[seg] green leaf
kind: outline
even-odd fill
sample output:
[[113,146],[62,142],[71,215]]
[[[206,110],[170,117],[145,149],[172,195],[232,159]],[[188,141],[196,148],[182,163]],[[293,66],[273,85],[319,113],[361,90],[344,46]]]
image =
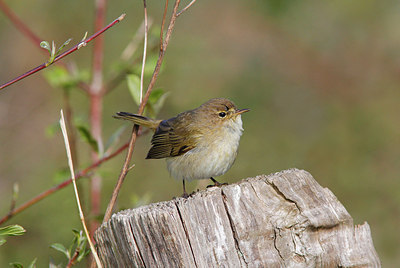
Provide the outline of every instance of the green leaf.
[[149,97],[149,102],[152,104],[156,103],[162,96],[164,94],[164,90],[160,88],[156,89],[154,89],[151,93]]
[[55,243],[50,246],[50,247],[60,252],[61,252],[69,259],[71,258],[71,254],[70,254],[69,250],[66,249],[65,246],[60,243]]
[[15,202],[18,198],[19,194],[19,185],[16,181],[13,185],[13,193],[12,197],[13,195],[13,200],[15,200]]
[[86,241],[86,237],[83,232],[84,231],[80,230],[79,231],[75,229],[71,230],[73,231],[74,235],[75,236],[74,241],[76,241],[77,246],[79,247],[82,243]]
[[51,56],[51,49],[49,43],[47,41],[43,41],[40,43],[40,47],[45,49],[49,51],[49,52]]
[[52,44],[50,53],[50,57],[46,64],[46,66],[48,66],[53,63],[56,55],[55,56],[56,50],[55,52],[56,48],[54,41],[52,41]]
[[65,89],[70,89],[76,87],[80,82],[89,80],[90,73],[85,69],[80,69],[70,73],[64,68],[60,66],[55,66],[52,68],[48,68],[50,69],[45,70],[44,75],[48,83],[53,87],[57,87]]
[[78,237],[82,235],[82,233],[83,235],[82,230],[72,229],[72,231],[74,235],[74,236]]
[[161,109],[164,105],[166,99],[170,93],[171,92],[165,92],[165,93],[160,96],[160,97],[153,105],[156,115],[159,113]]
[[[54,40],[52,41],[51,54],[51,59],[53,59],[54,61],[56,50],[56,46]],[[51,62],[53,62],[52,60]]]
[[70,178],[71,175],[70,172],[69,168],[64,168],[59,170],[54,173],[53,178],[54,183],[60,183]]
[[110,137],[107,142],[105,147],[105,151],[106,151],[118,142],[122,134],[125,130],[127,126],[128,125],[123,125],[117,129]]
[[4,239],[0,239],[0,246],[6,243],[6,240]]
[[[55,136],[54,135],[58,132],[61,131],[59,126],[59,122],[54,122],[53,124],[49,125],[45,128],[45,133],[46,137],[50,138]],[[46,77],[46,72],[44,72],[45,74]],[[56,65],[55,68],[57,67]]]
[[4,227],[0,228],[0,236],[16,236],[23,235],[26,231],[22,226],[18,225],[11,225]]
[[62,268],[62,265],[61,264],[57,265],[56,265],[52,259],[50,259],[49,266],[49,268]]
[[98,147],[99,149],[97,142],[92,136],[88,129],[85,126],[81,125],[76,127],[78,128],[77,129],[84,141],[88,143],[92,149],[96,152],[98,152]]
[[22,264],[17,262],[12,262],[14,263],[9,263],[9,265],[15,268],[23,268],[23,265]]
[[[144,76],[146,76],[147,77],[152,75],[156,66],[156,65],[158,58],[158,54],[153,54],[155,55],[149,55],[146,60],[146,64],[144,70]],[[133,69],[134,73],[139,74],[140,77],[142,66],[142,64],[136,64]],[[162,67],[166,64],[162,64],[160,69],[160,73],[163,71],[164,67]]]
[[165,94],[163,89],[154,89],[150,94],[148,103],[146,107],[147,107],[148,111],[147,111],[150,117],[156,117],[159,112],[163,106],[166,99],[169,94],[169,92],[165,92]]
[[77,260],[77,262],[79,262],[86,256],[90,253],[90,252],[89,248],[87,251],[85,247],[83,247],[81,251],[79,253]]
[[72,39],[73,38],[70,38],[64,42],[57,51],[58,52],[54,55],[58,56],[60,54],[64,47],[68,45]]
[[74,87],[78,84],[79,80],[79,79],[70,75],[67,70],[59,66],[54,66],[54,68],[47,69],[45,73],[44,71],[44,75],[49,84],[53,87],[58,87],[62,88],[67,89]]
[[127,82],[130,93],[135,103],[139,106],[140,104],[140,80],[139,76],[132,74],[128,75],[127,76]]
[[80,42],[84,42],[86,40],[88,33],[86,30],[84,37],[83,35],[83,37]]
[[28,268],[35,268],[36,266],[36,262],[37,258],[36,258],[29,264]]

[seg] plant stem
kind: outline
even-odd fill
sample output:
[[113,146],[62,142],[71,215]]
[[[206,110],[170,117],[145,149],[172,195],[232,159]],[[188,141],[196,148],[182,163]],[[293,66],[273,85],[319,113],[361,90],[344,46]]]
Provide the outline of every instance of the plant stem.
[[80,202],[80,200],[76,183],[75,174],[73,164],[70,147],[69,144],[68,135],[64,118],[62,110],[61,111],[61,115],[60,124],[62,131],[64,139],[66,151],[67,153],[68,163],[74,188],[74,191],[78,208],[79,212],[79,216],[84,230],[93,256],[96,261],[97,267],[102,268],[102,266],[99,258],[93,244],[85,222],[85,218],[82,209]]
[[[90,114],[89,112],[91,134],[98,144],[98,152],[92,151],[91,154],[92,161],[97,161],[99,157],[99,153],[103,154],[102,129],[102,111],[104,87],[103,82],[103,70],[104,48],[104,37],[100,36],[94,43],[92,65],[92,80],[89,91],[90,97]],[[98,228],[98,223],[95,217],[101,212],[101,189],[102,179],[98,174],[94,174],[91,179],[90,184],[90,189],[91,211],[92,219],[90,222],[90,233],[93,234],[94,230]],[[105,22],[106,0],[95,0],[95,22],[94,24],[95,32],[99,31],[103,26]]]
[[[14,209],[9,211],[4,217],[0,219],[0,225],[4,223],[16,215],[28,208],[37,203],[41,200],[54,193],[64,188],[69,185],[72,181],[71,177],[70,179],[66,180],[59,184],[43,192],[31,199]],[[112,153],[100,159],[96,162],[84,169],[79,172],[77,172],[75,176],[76,180],[86,176],[89,172],[98,167],[103,163],[109,160],[118,155],[128,147],[130,143],[125,143],[125,144]]]
[[[95,38],[97,37],[120,21],[125,17],[125,13],[120,16],[108,25],[85,40],[80,42],[70,49],[61,54],[56,57],[52,63],[54,63],[58,61],[79,49],[84,46]],[[51,66],[46,64],[48,63],[44,63],[23,74],[1,85],[0,86],[0,90],[1,90],[27,77],[49,66]]]
[[[168,0],[166,0],[166,6],[165,4],[164,14],[161,26],[162,30],[160,34],[160,47],[159,56],[152,76],[145,95],[139,107],[138,113],[140,116],[143,112],[149,98],[150,94],[153,89],[160,70],[161,65],[163,61],[164,57],[176,20],[178,16],[178,11],[180,0],[175,1],[171,17],[165,37],[163,41],[163,32],[165,20],[168,4]],[[127,155],[125,160],[121,171],[116,185],[112,194],[111,200],[108,204],[103,221],[104,222],[109,220],[112,214],[112,211],[115,205],[120,189],[125,178],[130,169],[130,163],[136,140],[139,126],[134,125],[132,132],[128,150]]]

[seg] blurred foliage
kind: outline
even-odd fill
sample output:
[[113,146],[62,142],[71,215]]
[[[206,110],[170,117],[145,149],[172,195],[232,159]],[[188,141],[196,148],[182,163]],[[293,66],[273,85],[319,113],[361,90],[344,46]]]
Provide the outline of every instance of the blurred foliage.
[[0,227],[0,246],[6,243],[6,239],[3,237],[10,236],[18,236],[22,235],[27,231],[21,226],[16,224],[14,225],[9,225],[4,227]]
[[[307,169],[322,186],[330,188],[353,217],[356,225],[366,221],[370,224],[375,246],[384,267],[400,267],[400,234],[395,231],[400,220],[400,155],[399,92],[400,38],[398,31],[400,2],[391,0],[317,1],[238,0],[220,1],[200,0],[186,13],[178,18],[166,56],[166,66],[155,85],[170,93],[158,115],[162,119],[195,107],[212,97],[229,97],[241,108],[251,108],[251,112],[243,115],[244,131],[236,163],[220,181],[234,182],[246,177],[270,173],[293,167]],[[20,186],[19,203],[54,185],[53,175],[67,164],[60,131],[50,131],[54,137],[50,139],[45,134],[49,126],[58,120],[63,101],[63,90],[55,90],[38,74],[0,92],[0,214],[6,215],[12,197],[12,185],[17,180]],[[12,259],[28,264],[37,256],[38,267],[47,266],[52,252],[46,249],[54,240],[66,245],[70,239],[70,230],[80,226],[71,188],[67,188],[44,200],[12,219],[8,224],[19,223],[28,230],[26,235],[8,240],[0,253],[0,267],[7,266]],[[79,41],[83,32],[92,29],[92,2],[43,0],[37,1],[6,1],[10,6],[41,38],[61,43],[71,36]],[[119,197],[119,208],[170,199],[181,194],[181,184],[170,177],[162,160],[144,160],[151,138],[147,135],[138,139],[133,158],[134,168],[128,175]],[[125,11],[127,15],[122,23],[105,33],[105,80],[113,78],[117,72],[127,66],[117,62],[144,17],[139,2],[116,0],[108,4],[108,22]],[[46,60],[41,53],[0,14],[0,62],[8,64],[0,73],[0,81],[5,81]],[[127,83],[122,83],[105,96],[103,136],[106,141],[125,123],[113,119],[112,115],[118,111],[137,112],[137,105],[129,91]],[[123,153],[98,169],[103,176],[103,211],[110,197],[125,156]],[[60,76],[58,87],[68,86],[82,79],[81,70],[90,70],[92,52],[86,48],[66,58],[66,62],[75,62],[80,67],[77,77]],[[87,123],[88,101],[78,90],[70,90],[71,104],[75,116]],[[159,2],[148,2],[148,11],[157,26],[161,20],[163,8]],[[90,164],[88,144],[78,141],[80,169]],[[202,189],[208,182],[199,181],[188,184],[188,190]],[[124,143],[130,137],[127,131],[119,135]],[[54,263],[62,263],[62,256],[56,256]],[[136,66],[129,73],[140,75]],[[145,88],[151,75],[146,73]],[[81,180],[84,187],[88,180]]]
[[[90,250],[86,249],[87,239],[85,235],[82,230],[78,231],[79,230],[73,230],[74,237],[72,241],[72,242],[68,248],[63,245],[64,244],[58,243],[54,243],[50,246],[51,248],[64,254],[67,259],[67,263],[71,263],[72,267],[73,266],[82,261],[85,256],[89,254]],[[60,265],[55,265],[54,263],[50,263],[52,267],[59,267],[57,266],[63,267]]]

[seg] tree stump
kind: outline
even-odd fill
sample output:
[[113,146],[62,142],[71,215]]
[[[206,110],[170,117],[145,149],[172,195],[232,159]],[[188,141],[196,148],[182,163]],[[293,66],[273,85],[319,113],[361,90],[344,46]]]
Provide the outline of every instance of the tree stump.
[[188,198],[177,198],[170,201],[151,204],[143,207],[122,211],[114,215],[96,231],[95,238],[100,259],[105,267],[380,267],[380,261],[373,245],[369,225],[365,223],[354,227],[352,218],[329,189],[321,187],[307,171],[292,169],[266,176],[262,175],[219,188],[215,187],[197,192]]

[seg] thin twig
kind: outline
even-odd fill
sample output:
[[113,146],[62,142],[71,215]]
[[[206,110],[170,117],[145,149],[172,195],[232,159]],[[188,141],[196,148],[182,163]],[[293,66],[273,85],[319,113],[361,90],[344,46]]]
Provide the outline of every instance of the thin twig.
[[[79,43],[72,48],[57,56],[52,63],[54,63],[60,60],[66,56],[74,52],[80,48],[84,46],[98,36],[122,20],[125,16],[125,14],[122,14],[121,16],[116,19],[108,25],[99,31],[97,32],[87,39]],[[49,66],[48,63],[44,63],[27,72],[1,85],[0,86],[0,90],[1,90],[27,77]]]
[[[98,147],[98,151],[92,150],[91,155],[92,161],[97,161],[104,150],[102,138],[102,121],[101,123],[102,116],[103,96],[104,90],[103,75],[104,43],[104,37],[100,36],[94,43],[92,61],[92,80],[90,84],[89,96],[90,110],[89,114],[90,122],[90,130],[92,137],[96,140]],[[98,228],[99,224],[96,218],[101,210],[101,190],[102,178],[98,173],[94,173],[90,181],[90,214],[94,216],[89,222],[89,228],[91,234]],[[94,27],[96,32],[102,28],[104,24],[106,11],[106,0],[95,0],[95,18]]]
[[148,27],[147,8],[146,4],[146,0],[143,0],[144,6],[144,27],[145,25],[144,40],[143,57],[141,73],[140,86],[140,102],[142,102],[143,91],[143,87],[144,73],[146,59],[147,45]]
[[178,17],[189,8],[196,2],[196,0],[192,0],[188,5],[179,12],[177,13],[177,17]]
[[61,111],[61,115],[60,124],[62,131],[64,139],[66,151],[67,153],[68,163],[70,170],[70,171],[72,178],[76,200],[79,212],[80,219],[88,240],[89,245],[92,253],[96,261],[97,267],[101,268],[102,266],[99,258],[93,244],[91,240],[91,238],[87,229],[83,212],[80,203],[77,186],[76,185],[75,174],[73,166],[72,158],[69,144],[68,135],[64,118],[62,110]]
[[[35,46],[39,47],[38,45],[42,41],[22,20],[5,4],[3,0],[0,0],[0,8],[6,16],[20,32],[28,38]],[[78,87],[84,91],[88,92],[89,87],[85,82],[81,81],[78,83]],[[69,71],[67,67],[67,65],[62,62],[58,62],[57,64],[61,66],[65,69]],[[45,49],[41,49],[42,52],[46,54],[48,53]]]
[[[140,44],[144,37],[145,29],[145,21],[143,20],[141,24],[136,31],[131,40],[126,46],[122,53],[121,54],[120,59],[124,61],[128,61],[134,54],[136,51],[139,44]],[[148,24],[148,28],[151,28],[153,21],[149,16],[147,23]]]
[[9,212],[7,215],[8,216],[10,215],[15,208],[16,202],[18,198],[19,192],[19,185],[16,181],[13,186],[12,200],[11,201]]
[[[149,98],[150,94],[153,89],[154,85],[159,73],[161,65],[162,64],[166,49],[168,45],[177,17],[180,0],[176,0],[173,9],[171,17],[164,41],[162,37],[163,33],[161,30],[160,37],[160,42],[161,40],[159,55],[156,65],[145,95],[139,107],[138,113],[140,116],[143,112]],[[107,207],[103,221],[104,222],[109,220],[112,214],[112,211],[116,202],[119,192],[119,191],[126,176],[129,171],[130,163],[132,155],[136,141],[138,129],[138,125],[134,125],[129,144],[128,152],[116,185],[113,191],[111,199]],[[162,30],[163,30],[167,7],[167,3],[166,3],[163,21],[161,26]]]
[[81,249],[77,249],[79,248],[75,249],[74,253],[70,259],[67,265],[66,264],[66,268],[69,268],[73,266],[79,255]]
[[164,10],[163,17],[161,25],[160,34],[160,51],[163,50],[163,46],[164,44],[163,40],[164,34],[164,27],[166,19],[166,17],[168,9],[169,0],[166,0]]
[[[138,63],[142,61],[142,55],[139,55],[133,59],[130,63],[129,66],[126,66],[116,74],[112,75],[112,76],[104,87],[104,95],[108,94],[109,93],[117,87],[121,82],[125,81],[126,77],[126,75],[132,72],[132,66],[134,66]],[[155,45],[153,45],[147,48],[149,52],[158,51],[159,47],[158,43]]]
[[[10,211],[7,215],[0,219],[0,225],[7,221],[14,216],[20,213],[26,209],[37,203],[41,200],[54,193],[64,188],[72,183],[72,178],[68,178],[70,179],[64,181],[53,187],[43,192],[31,199],[14,209]],[[105,156],[96,162],[84,169],[77,173],[76,172],[75,179],[77,180],[84,177],[92,170],[100,166],[101,164],[118,155],[128,147],[129,143],[126,143],[116,150],[111,154]]]

